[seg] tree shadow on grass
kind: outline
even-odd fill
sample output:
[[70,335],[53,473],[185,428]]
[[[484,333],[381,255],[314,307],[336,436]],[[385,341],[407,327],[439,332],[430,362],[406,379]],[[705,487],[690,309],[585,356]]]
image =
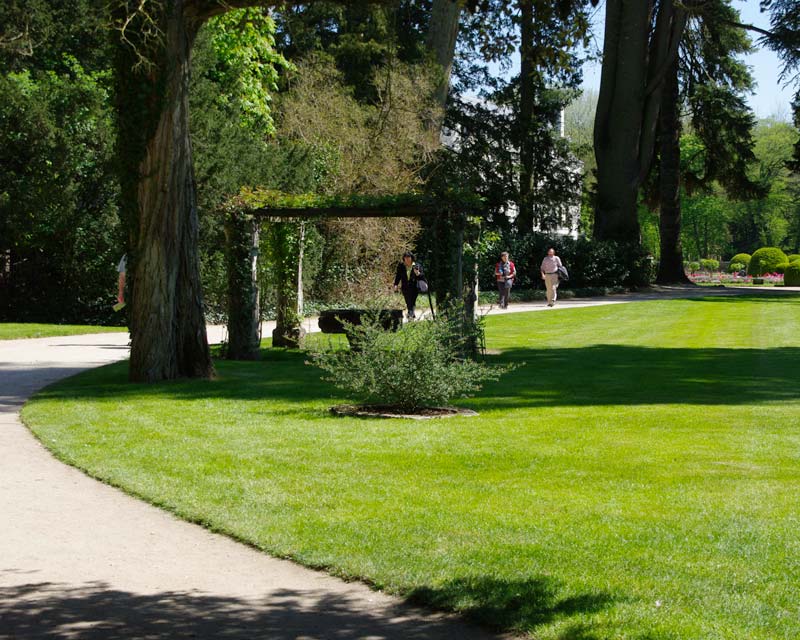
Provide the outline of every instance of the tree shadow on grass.
[[535,578],[513,581],[487,577],[471,577],[452,580],[439,587],[424,587],[414,590],[409,596],[410,601],[426,604],[440,609],[455,610],[478,624],[522,631],[531,631],[540,626],[561,619],[568,619],[579,615],[596,613],[609,607],[620,599],[606,592],[598,591],[563,597],[559,597],[559,583],[551,578]]
[[663,348],[601,344],[578,348],[531,349],[525,348],[508,349],[488,360],[499,363],[514,362],[522,366],[499,382],[487,385],[477,403],[486,408],[565,406],[618,406],[652,404],[731,405],[800,400],[800,386],[797,381],[800,364],[800,348],[742,349],[707,348],[703,349]]
[[221,597],[195,592],[172,591],[141,594],[119,590],[102,583],[91,583],[79,586],[50,583],[31,583],[0,588],[0,640],[37,638],[95,640],[168,639],[262,640],[330,640],[366,638],[377,640],[431,640],[457,638],[465,640],[490,640],[495,635],[448,616],[438,615],[407,605],[375,607],[349,597],[323,591],[282,589],[266,594],[256,602],[232,597]]
[[793,291],[783,291],[777,288],[775,291],[754,293],[749,292],[741,293],[737,291],[734,293],[704,296],[689,296],[680,299],[693,302],[734,303],[773,303],[777,302],[788,305],[800,305],[800,293]]
[[[499,364],[516,363],[519,367],[495,383],[488,383],[476,399],[467,404],[478,409],[561,406],[619,406],[649,404],[733,405],[800,400],[800,386],[796,382],[800,368],[800,347],[780,347],[764,349],[716,348],[670,348],[599,344],[573,348],[512,348],[487,357],[487,362]],[[38,397],[48,399],[113,400],[123,402],[158,399],[181,400],[205,400],[212,399],[259,403],[270,401],[283,404],[264,405],[264,412],[285,415],[324,416],[329,406],[347,401],[347,395],[321,379],[322,372],[305,364],[307,357],[303,352],[266,349],[262,360],[253,362],[217,362],[217,378],[213,380],[179,380],[156,384],[133,384],[127,381],[127,363],[118,363],[87,372],[43,390]]]

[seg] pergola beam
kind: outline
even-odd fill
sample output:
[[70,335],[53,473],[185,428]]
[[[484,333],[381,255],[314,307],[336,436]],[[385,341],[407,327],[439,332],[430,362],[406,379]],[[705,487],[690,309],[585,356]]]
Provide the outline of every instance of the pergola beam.
[[321,207],[299,208],[273,208],[269,207],[249,210],[248,214],[260,219],[278,218],[313,219],[322,217],[335,218],[376,218],[399,217],[416,217],[436,215],[446,215],[448,211],[440,207],[430,206],[408,205],[388,208],[384,207]]

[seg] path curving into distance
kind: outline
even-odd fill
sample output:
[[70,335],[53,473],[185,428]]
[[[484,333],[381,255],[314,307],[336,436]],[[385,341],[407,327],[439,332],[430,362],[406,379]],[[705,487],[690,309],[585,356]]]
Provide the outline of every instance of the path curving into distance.
[[[284,560],[275,559],[245,545],[186,522],[97,481],[53,458],[20,422],[19,411],[28,397],[52,382],[87,369],[128,358],[128,334],[106,334],[0,341],[0,640],[47,639],[114,640],[141,638],[256,640],[368,639],[373,640],[487,640],[498,637],[454,617],[415,608],[359,583],[348,583]],[[739,290],[680,288],[660,292],[564,301],[551,310],[542,303],[514,304],[507,310],[490,310],[491,314],[536,310],[546,311],[654,299],[715,295],[738,295]],[[209,340],[218,341],[223,337],[219,328],[209,328]]]

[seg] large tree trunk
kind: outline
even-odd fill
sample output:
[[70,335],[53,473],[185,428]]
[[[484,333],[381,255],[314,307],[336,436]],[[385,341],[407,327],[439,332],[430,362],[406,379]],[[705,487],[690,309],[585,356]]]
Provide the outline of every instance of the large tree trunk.
[[435,98],[441,107],[445,108],[450,85],[450,79],[455,52],[461,8],[458,2],[454,0],[433,0],[431,15],[426,41],[426,46],[441,69],[441,76],[436,88]]
[[603,66],[594,133],[594,145],[597,164],[597,196],[594,230],[595,238],[639,243],[640,237],[637,208],[640,184],[648,175],[653,157],[656,131],[665,74],[678,53],[678,46],[686,21],[686,11],[675,7],[672,0],[661,0],[655,25],[651,30],[651,18],[656,6],[655,0],[607,0]]
[[520,0],[521,21],[520,26],[521,33],[520,50],[520,82],[518,128],[520,144],[520,160],[518,214],[515,223],[519,231],[524,233],[532,230],[534,222],[533,204],[534,178],[533,174],[534,156],[534,140],[531,132],[534,112],[534,77],[535,70],[533,58],[534,18],[532,0]]
[[[190,50],[199,24],[188,22],[182,0],[173,0],[153,8],[163,32],[158,42],[135,42],[136,49],[123,43],[119,45],[118,75],[121,161],[129,167],[123,171],[122,186],[123,207],[129,222],[132,284],[130,321],[131,339],[130,380],[148,382],[184,377],[209,377],[213,371],[206,335],[197,249],[198,227],[196,198],[188,124],[188,100]],[[135,68],[138,53],[148,58],[145,67]]]
[[678,61],[674,60],[666,76],[659,123],[660,157],[660,182],[659,186],[660,208],[660,259],[657,280],[659,284],[685,283],[689,282],[684,270],[681,241],[680,160],[680,136],[681,128],[679,114]]

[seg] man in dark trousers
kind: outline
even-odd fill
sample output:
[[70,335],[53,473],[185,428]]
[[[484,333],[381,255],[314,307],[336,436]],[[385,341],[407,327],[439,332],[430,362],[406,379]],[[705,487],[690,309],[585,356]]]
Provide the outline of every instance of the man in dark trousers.
[[402,291],[406,304],[409,319],[415,319],[415,305],[419,290],[418,287],[418,281],[426,281],[420,265],[415,263],[413,254],[407,252],[403,254],[402,261],[398,264],[394,284],[394,291],[398,291],[398,284]]

